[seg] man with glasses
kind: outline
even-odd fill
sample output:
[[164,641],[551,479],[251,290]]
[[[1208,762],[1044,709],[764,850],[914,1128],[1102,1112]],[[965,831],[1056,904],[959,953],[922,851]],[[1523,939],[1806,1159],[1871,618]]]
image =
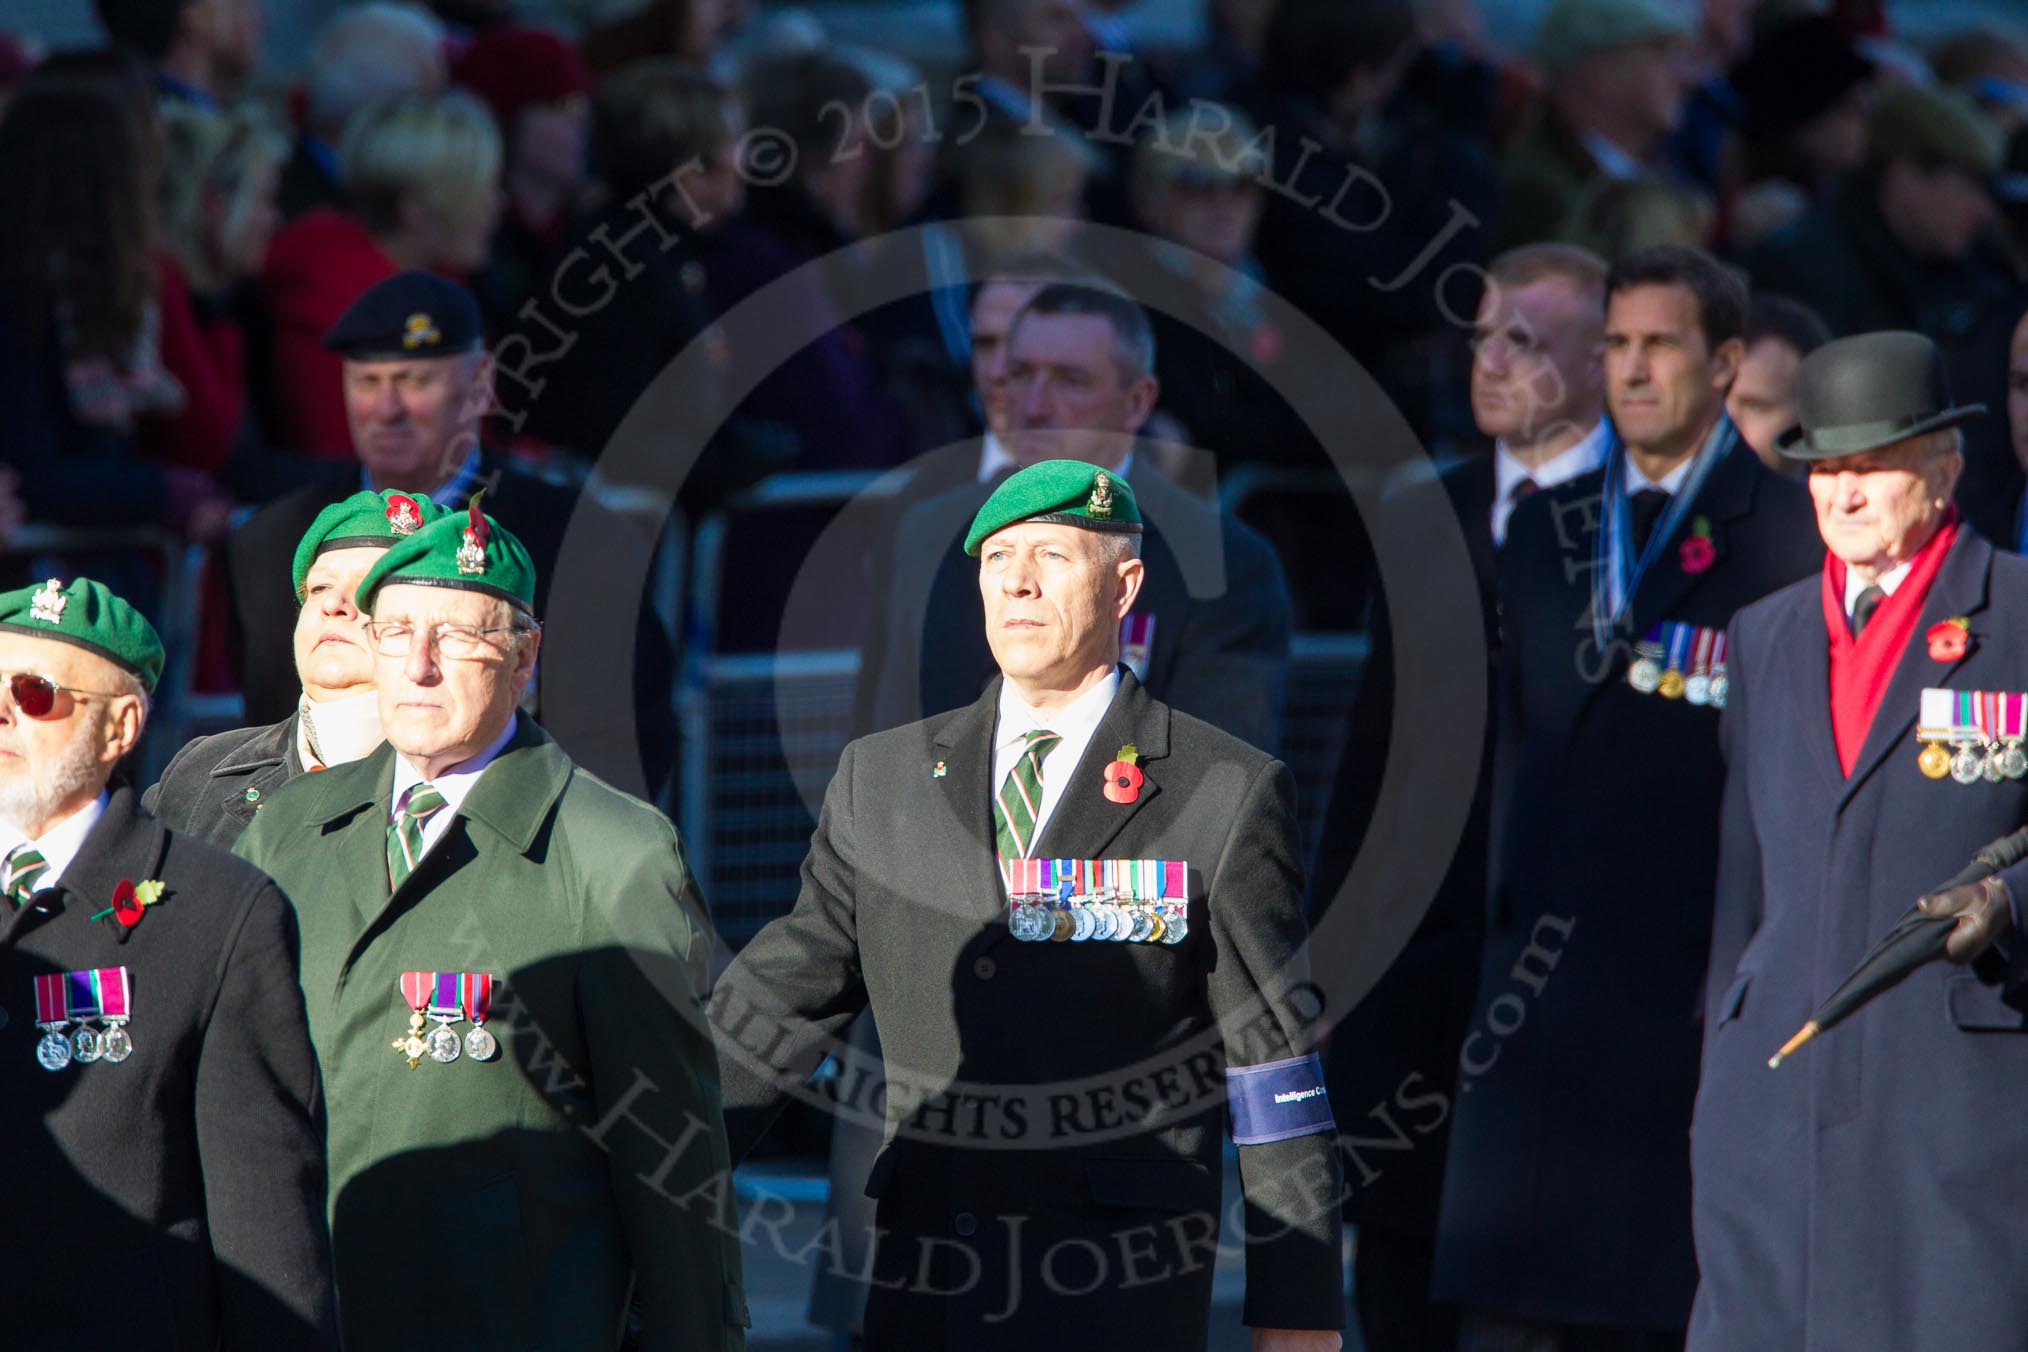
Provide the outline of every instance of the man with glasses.
[[230,848],[273,788],[304,770],[319,770],[361,758],[381,744],[378,697],[374,688],[372,651],[355,594],[359,581],[389,546],[443,514],[429,498],[388,490],[359,492],[322,510],[298,544],[291,569],[299,607],[294,628],[295,669],[302,685],[296,712],[276,723],[199,737],[181,749],[142,798],[143,806],[174,829]]
[[673,826],[659,813],[583,771],[518,709],[542,640],[533,610],[536,574],[522,543],[475,507],[427,526],[390,547],[359,582],[359,605],[368,608],[383,746],[362,760],[291,780],[272,794],[237,847],[281,884],[299,916],[310,1027],[332,1106],[329,1209],[345,1339],[354,1346],[611,1345],[635,1287],[648,1348],[737,1348],[745,1317],[736,1234],[723,1187],[729,1166],[718,1096],[718,1064],[698,1005],[709,942],[701,900]]
[[0,1292],[7,1345],[205,1349],[338,1347],[322,1188],[324,1153],[318,1076],[298,986],[295,927],[284,899],[260,873],[209,845],[171,832],[138,808],[131,788],[108,786],[117,763],[139,741],[164,650],[145,618],[101,584],[81,577],[0,593],[0,997],[0,1253],[7,1256]]

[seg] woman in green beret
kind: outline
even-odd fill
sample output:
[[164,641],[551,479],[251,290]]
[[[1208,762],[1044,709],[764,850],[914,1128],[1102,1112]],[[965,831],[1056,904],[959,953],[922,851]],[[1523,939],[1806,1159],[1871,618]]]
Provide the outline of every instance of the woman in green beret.
[[295,666],[302,688],[296,712],[278,723],[196,738],[179,751],[143,798],[143,806],[175,831],[230,848],[275,787],[297,774],[363,758],[382,742],[371,650],[355,595],[358,583],[389,546],[444,513],[428,498],[391,491],[362,491],[323,510],[298,545],[293,564],[294,589],[301,605],[294,629]]

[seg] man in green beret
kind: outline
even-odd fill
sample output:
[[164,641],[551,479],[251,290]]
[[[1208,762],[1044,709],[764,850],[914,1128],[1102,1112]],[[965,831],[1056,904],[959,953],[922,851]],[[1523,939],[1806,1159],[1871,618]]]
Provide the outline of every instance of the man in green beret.
[[[1120,660],[1119,626],[1142,587],[1141,513],[1129,482],[1094,463],[1048,459],[1013,474],[985,501],[966,536],[999,676],[972,706],[852,742],[828,790],[794,909],[749,942],[713,992],[733,1153],[743,1156],[828,1051],[845,1064],[833,1099],[851,1114],[881,1118],[886,1140],[866,1191],[879,1200],[865,1346],[966,1349],[1206,1345],[1212,1285],[1204,1248],[1219,1231],[1224,1124],[1230,1108],[1245,1197],[1246,1320],[1256,1349],[1337,1348],[1343,1320],[1335,1128],[1307,1031],[1319,1011],[1308,980],[1292,776],[1279,761],[1150,697]],[[856,1088],[871,1071],[839,1041],[849,1022],[869,1008],[881,1029],[887,1086],[869,1109]]]
[[236,848],[280,883],[299,917],[309,1019],[331,1107],[329,1208],[345,1338],[352,1347],[611,1347],[634,1289],[646,1324],[640,1346],[691,1351],[742,1347],[745,1318],[737,1240],[726,1212],[727,1161],[713,1048],[699,1006],[709,937],[702,902],[673,826],[661,814],[580,769],[517,707],[536,665],[535,572],[521,541],[474,508],[439,519],[387,549],[362,579],[384,745],[363,759],[291,780],[269,796]]
[[444,514],[428,497],[384,490],[362,491],[324,508],[298,543],[291,569],[298,609],[294,630],[294,662],[302,688],[294,713],[278,722],[196,738],[180,750],[143,797],[143,806],[175,830],[231,847],[273,788],[296,774],[360,759],[382,742],[370,644],[355,589],[386,548]]
[[0,1140],[0,1251],[10,1255],[0,1290],[8,1346],[159,1347],[192,1351],[338,1347],[323,1192],[325,1160],[318,1073],[297,980],[296,931],[288,906],[268,878],[209,844],[174,833],[139,808],[129,787],[108,787],[116,765],[141,738],[164,650],[149,622],[101,583],[79,577],[0,593]]

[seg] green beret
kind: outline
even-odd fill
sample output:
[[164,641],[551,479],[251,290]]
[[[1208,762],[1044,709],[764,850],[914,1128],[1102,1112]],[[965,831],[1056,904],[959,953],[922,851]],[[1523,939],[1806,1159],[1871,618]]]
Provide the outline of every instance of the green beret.
[[66,642],[96,654],[134,675],[148,692],[153,693],[164,663],[164,649],[156,630],[139,611],[98,582],[79,576],[66,588],[53,578],[42,584],[0,593],[0,630]]
[[986,501],[976,515],[964,543],[965,553],[976,557],[985,538],[1010,525],[1027,521],[1075,525],[1089,529],[1139,534],[1143,528],[1134,493],[1125,479],[1116,473],[1083,461],[1059,459],[1038,462],[1009,476]]
[[1980,179],[1996,174],[2003,165],[2006,142],[1999,131],[1964,94],[1904,85],[1884,95],[1869,113],[1868,150],[1875,163],[1906,159],[1952,165]]
[[1665,0],[1554,0],[1541,19],[1534,38],[1535,59],[1546,74],[1555,75],[1591,53],[1659,39],[1689,38],[1693,30],[1689,15],[1682,7]]
[[474,591],[503,599],[532,614],[536,568],[521,541],[479,510],[480,494],[474,494],[466,513],[447,512],[437,520],[394,544],[371,568],[358,586],[360,607],[369,607],[380,586],[394,583],[444,587]]
[[327,550],[357,547],[386,548],[445,514],[428,496],[417,497],[391,490],[362,491],[322,509],[300,541],[293,559],[293,587],[299,602],[303,597],[307,573],[315,558]]

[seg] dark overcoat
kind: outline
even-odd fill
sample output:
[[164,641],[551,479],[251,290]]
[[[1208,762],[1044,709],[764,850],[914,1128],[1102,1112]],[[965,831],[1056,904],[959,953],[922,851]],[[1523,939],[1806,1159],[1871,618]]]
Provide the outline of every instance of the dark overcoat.
[[292,715],[281,722],[260,727],[242,728],[196,738],[175,753],[156,783],[145,791],[141,805],[180,835],[206,840],[230,850],[273,789],[303,770],[297,745],[297,716]]
[[[1631,647],[1615,641],[1600,655],[1588,621],[1592,549],[1605,470],[1535,494],[1514,513],[1500,563],[1503,638],[1489,879],[1490,910],[1476,1010],[1462,1046],[1433,1292],[1447,1301],[1557,1322],[1666,1330],[1685,1325],[1696,1280],[1690,1237],[1687,1133],[1697,1073],[1699,1003],[1710,925],[1722,782],[1717,709],[1636,692],[1625,680]],[[1713,469],[1679,535],[1706,518],[1713,554],[1705,567],[1671,538],[1634,595],[1631,629],[1639,635],[1662,619],[1722,629],[1740,607],[1811,571],[1822,556],[1806,491],[1771,474],[1740,444]]]
[[[1900,1352],[2019,1348],[2028,1334],[2028,1234],[2022,1227],[2028,1184],[2028,1023],[2020,1009],[2020,967],[1990,983],[1947,962],[1925,967],[1771,1071],[1766,1062],[1919,895],[1958,873],[1978,848],[2028,822],[2028,782],[1930,780],[1919,771],[1914,732],[1922,688],[2028,691],[2028,564],[1962,527],[1935,580],[1849,777],[1840,771],[1828,708],[1828,646],[1818,578],[1789,587],[1741,613],[1734,624],[1734,695],[1723,728],[1729,767],[1703,1058],[1692,1136],[1696,1249],[1703,1276],[1689,1333],[1691,1348],[1796,1352],[1888,1347]],[[1924,636],[1930,626],[1959,615],[1969,619],[1970,648],[1961,659],[1933,660]],[[2028,899],[2028,863],[2004,872],[2019,913]]]
[[[137,808],[131,790],[117,789],[59,881],[18,909],[0,900],[0,1114],[7,1144],[0,1157],[0,1341],[10,1347],[173,1349],[184,1351],[338,1347],[325,1208],[325,1140],[319,1072],[306,1026],[294,917],[274,885],[258,871],[207,844],[176,835]],[[35,975],[118,966],[129,968],[132,1054],[121,1063],[77,1063],[53,1074],[38,1065]],[[130,930],[101,917],[121,880],[167,885]]]

